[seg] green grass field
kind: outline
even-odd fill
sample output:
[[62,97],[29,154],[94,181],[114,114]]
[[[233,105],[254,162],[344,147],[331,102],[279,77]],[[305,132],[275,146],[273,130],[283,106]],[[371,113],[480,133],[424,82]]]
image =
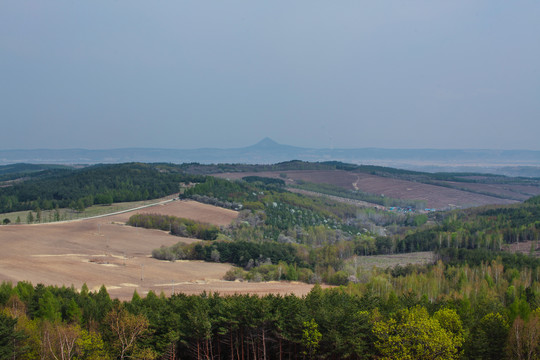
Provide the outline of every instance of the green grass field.
[[164,198],[142,201],[117,203],[110,205],[94,205],[85,209],[83,212],[78,212],[72,209],[58,209],[58,216],[55,216],[55,210],[41,210],[41,221],[37,221],[37,213],[34,211],[23,211],[0,214],[0,223],[4,224],[4,219],[9,219],[11,225],[17,223],[24,224],[28,224],[29,213],[31,213],[34,220],[32,223],[46,223],[58,221],[54,219],[59,217],[59,221],[64,221],[80,219],[123,211],[142,206],[156,203],[176,197],[176,195],[172,195]]

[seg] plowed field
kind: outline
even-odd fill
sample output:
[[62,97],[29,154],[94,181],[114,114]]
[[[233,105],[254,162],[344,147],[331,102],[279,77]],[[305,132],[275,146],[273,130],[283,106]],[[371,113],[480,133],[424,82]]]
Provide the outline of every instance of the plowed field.
[[0,281],[29,281],[33,284],[42,283],[46,285],[65,285],[80,288],[85,282],[91,290],[97,290],[101,285],[105,285],[111,296],[123,299],[130,299],[135,289],[141,296],[151,290],[160,293],[184,292],[190,294],[197,294],[203,291],[226,294],[239,293],[288,293],[305,294],[311,289],[311,285],[284,283],[259,283],[255,284],[221,281],[222,276],[232,267],[228,264],[208,263],[197,261],[180,261],[174,262],[160,261],[150,257],[152,250],[162,245],[169,246],[181,241],[189,243],[197,240],[172,236],[162,231],[136,228],[123,224],[134,213],[155,213],[179,216],[220,225],[227,225],[236,218],[237,212],[191,201],[174,201],[169,203],[126,213],[98,218],[60,223],[0,226]]
[[[540,194],[540,188],[532,186],[512,185],[475,184],[458,183],[464,189],[458,189],[447,187],[456,184],[447,182],[446,186],[441,186],[412,181],[396,179],[363,173],[357,173],[340,170],[296,170],[294,171],[282,171],[231,173],[214,174],[219,178],[239,179],[248,176],[255,176],[276,178],[285,180],[286,184],[293,184],[299,180],[309,182],[330,184],[350,190],[358,190],[366,193],[375,194],[398,199],[417,200],[426,201],[427,207],[436,209],[459,208],[496,204],[510,204],[526,198],[525,192],[532,194]],[[286,174],[287,178],[283,179],[281,174]],[[465,191],[467,187],[472,191]],[[490,196],[485,194],[492,194],[496,196]]]

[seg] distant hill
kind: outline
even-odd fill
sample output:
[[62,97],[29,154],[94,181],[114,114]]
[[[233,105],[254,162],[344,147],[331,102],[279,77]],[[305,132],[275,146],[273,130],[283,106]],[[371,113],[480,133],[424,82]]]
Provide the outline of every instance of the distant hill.
[[195,162],[204,164],[231,163],[258,164],[271,164],[295,159],[315,162],[332,160],[356,164],[371,164],[430,172],[454,171],[493,173],[516,176],[540,177],[540,151],[516,150],[451,150],[429,149],[393,149],[371,148],[343,149],[324,149],[304,148],[280,144],[268,138],[266,138],[255,144],[247,147],[223,149],[215,148],[185,149],[135,148],[98,150],[72,149],[53,150],[49,149],[17,150],[0,150],[0,165],[19,163],[44,164],[83,164],[141,162],[166,162],[179,164]]
[[69,169],[70,167],[63,165],[32,164],[22,163],[15,164],[5,165],[0,165],[0,182],[18,179],[22,177],[34,177],[39,176],[42,172],[46,170],[59,169]]

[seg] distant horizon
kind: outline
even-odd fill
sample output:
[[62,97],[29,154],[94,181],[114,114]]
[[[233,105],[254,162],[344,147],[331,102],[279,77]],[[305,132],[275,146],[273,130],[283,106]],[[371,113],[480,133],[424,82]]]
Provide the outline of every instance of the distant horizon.
[[348,164],[381,166],[428,172],[455,171],[491,173],[515,176],[540,177],[540,150],[455,149],[398,149],[367,147],[363,148],[310,148],[278,143],[268,137],[244,147],[224,148],[214,148],[206,147],[193,149],[155,148],[136,147],[107,149],[85,149],[81,148],[63,149],[36,149],[0,150],[0,165],[21,164],[41,164],[84,165],[139,162],[144,163],[165,163],[184,164],[189,163],[212,164],[274,164],[297,160],[309,162],[323,162],[334,161]]
[[362,150],[366,149],[389,150],[414,150],[427,151],[431,150],[440,151],[513,151],[540,152],[540,149],[533,149],[511,148],[506,149],[484,148],[429,148],[413,147],[409,148],[397,147],[376,147],[372,146],[360,147],[342,147],[334,146],[333,148],[329,147],[308,147],[278,142],[269,137],[264,137],[264,138],[256,142],[242,146],[228,147],[203,146],[192,148],[157,147],[153,146],[144,147],[136,146],[101,148],[74,147],[58,148],[50,147],[28,148],[22,148],[0,149],[0,151],[38,151],[42,150],[59,151],[79,150],[86,151],[101,151],[124,150],[134,149],[147,150],[196,150],[209,149],[224,150],[241,149],[257,145],[264,141],[269,140],[280,146],[286,146],[304,149],[325,150]]

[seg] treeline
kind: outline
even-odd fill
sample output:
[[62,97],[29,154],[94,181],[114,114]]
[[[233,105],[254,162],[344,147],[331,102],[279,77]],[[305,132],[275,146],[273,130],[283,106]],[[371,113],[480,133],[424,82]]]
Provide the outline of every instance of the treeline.
[[[365,253],[366,244],[359,238],[352,238],[338,231],[319,226],[307,230],[303,236],[312,237],[320,241],[324,241],[324,245],[315,246],[303,245],[292,242],[290,238],[282,234],[277,241],[269,240],[255,243],[252,239],[263,235],[261,233],[245,231],[245,228],[235,233],[242,236],[234,237],[235,241],[219,241],[200,243],[185,244],[181,242],[169,247],[163,246],[152,251],[152,256],[157,259],[170,261],[179,260],[202,260],[210,262],[231,263],[238,267],[229,272],[226,276],[226,280],[269,281],[292,280],[313,284],[322,282],[333,285],[343,285],[348,283],[350,279],[356,279],[358,269],[348,266],[348,258]],[[373,252],[378,251],[374,240],[370,245]]]
[[484,249],[477,249],[473,250],[469,249],[444,248],[437,251],[438,257],[447,264],[455,266],[462,264],[468,264],[472,266],[478,266],[484,263],[490,263],[497,260],[503,264],[507,268],[513,268],[519,270],[524,268],[528,268],[535,272],[540,268],[540,258],[518,253],[503,252]]
[[437,225],[411,232],[402,238],[395,238],[394,248],[396,252],[427,251],[448,247],[474,249],[502,250],[505,244],[511,244],[526,241],[538,241],[540,237],[540,204],[537,204],[534,199],[523,204],[494,207],[484,207],[453,211],[446,213],[433,214],[434,219],[438,221]]
[[436,174],[372,165],[361,165],[339,162],[341,161],[333,161],[313,162],[298,160],[291,160],[274,164],[203,164],[195,163],[183,164],[182,167],[186,172],[201,174],[209,174],[225,172],[258,172],[281,171],[308,170],[339,170],[361,172],[384,176],[442,176],[445,174]]
[[25,179],[46,176],[47,173],[46,170],[58,169],[62,170],[69,170],[73,169],[73,167],[62,165],[50,165],[34,164],[19,163],[13,164],[0,166],[0,182],[4,182],[13,180],[24,181]]
[[296,226],[302,227],[319,225],[323,223],[333,227],[338,227],[347,222],[347,219],[355,218],[358,210],[354,205],[345,204],[323,198],[310,197],[285,191],[281,186],[271,183],[266,185],[260,182],[249,183],[245,181],[231,181],[212,177],[208,177],[205,182],[196,185],[186,190],[180,197],[202,200],[207,199],[208,202],[217,203],[240,204],[242,208],[255,211],[260,210],[265,212],[265,224],[276,229],[271,237],[275,240],[281,231]]
[[[404,271],[366,269],[362,283],[324,290],[316,285],[306,297],[266,295],[262,297],[245,295],[221,296],[215,294],[158,296],[151,292],[143,299],[136,292],[128,303],[111,300],[104,287],[93,294],[85,285],[80,292],[70,288],[49,287],[20,283],[15,286],[4,282],[0,287],[0,330],[3,336],[0,342],[0,352],[7,358],[60,358],[62,349],[68,358],[89,359],[137,358],[142,359],[207,359],[301,359],[308,358],[331,359],[370,359],[393,358],[430,359],[504,359],[535,358],[540,355],[540,273],[525,266],[520,270],[503,264],[499,258],[476,266],[444,264],[441,260],[435,265]],[[122,342],[122,336],[132,337],[133,343]]]
[[[215,199],[212,203],[216,204],[220,202],[241,205],[245,210],[241,211],[237,220],[230,226],[222,230],[224,235],[235,242],[260,244],[275,243],[276,248],[285,244],[294,245],[296,261],[292,262],[286,259],[273,259],[266,261],[268,257],[259,253],[243,259],[242,264],[232,259],[232,263],[242,267],[229,274],[228,278],[255,281],[293,279],[311,283],[322,282],[339,285],[347,283],[350,278],[356,278],[356,269],[348,268],[348,259],[356,255],[387,254],[393,252],[392,239],[385,235],[386,231],[381,225],[390,225],[397,235],[399,228],[410,229],[416,222],[414,217],[359,209],[354,205],[337,202],[323,197],[311,197],[288,192],[271,184],[266,186],[261,182],[230,181],[217,178],[209,178],[205,181],[186,190],[182,196],[199,200],[204,199]],[[153,254],[160,259],[178,259],[190,255],[186,258],[213,261],[225,261],[219,250],[207,244],[207,252],[205,256],[194,256],[189,246],[177,245],[171,248],[156,249]],[[252,264],[246,265],[250,259]]]
[[162,247],[153,251],[152,255],[156,258],[166,260],[177,260],[181,259],[196,260],[202,260],[216,262],[231,263],[243,267],[251,267],[256,266],[262,263],[272,263],[277,264],[278,262],[293,263],[301,263],[300,259],[296,255],[296,250],[291,244],[283,244],[272,242],[257,243],[244,241],[216,241],[211,243],[204,243],[188,244],[179,243],[170,247]]
[[263,196],[262,191],[267,189],[264,187],[258,187],[254,184],[250,184],[243,181],[233,181],[212,177],[206,177],[205,181],[185,190],[181,197],[185,198],[189,198],[195,195],[206,196],[224,201],[242,203],[252,201],[258,201],[261,196]]
[[324,283],[334,285],[344,285],[351,281],[355,282],[362,277],[362,268],[357,265],[358,256],[389,253],[387,238],[364,235],[351,235],[322,225],[280,234],[277,241],[253,239],[264,239],[264,226],[249,226],[246,222],[257,222],[253,219],[241,220],[239,224],[234,225],[232,229],[225,229],[224,236],[234,239],[234,241],[220,241],[191,244],[178,243],[172,246],[153,249],[152,256],[158,259],[172,261],[182,259],[214,262],[231,263],[239,267],[227,274],[226,280],[271,281],[296,280],[308,283]]
[[[301,281],[340,284],[359,278],[358,269],[350,265],[354,256],[429,251],[447,248],[462,249],[486,249],[500,252],[507,243],[539,239],[540,207],[532,200],[525,204],[500,207],[489,207],[433,213],[416,217],[399,216],[390,217],[375,211],[367,212],[347,204],[341,204],[327,199],[303,196],[287,192],[273,186],[265,186],[259,182],[251,183],[210,178],[205,183],[199,184],[186,191],[186,196],[205,196],[225,201],[241,203],[247,211],[242,211],[237,222],[223,232],[231,239],[253,242],[274,242],[296,245],[296,256],[305,264],[285,262],[286,267],[295,266],[304,269],[298,277]],[[253,280],[279,280],[287,277],[284,273],[284,267],[273,261],[269,263],[261,263],[253,268],[237,270],[230,278]],[[215,258],[219,258],[214,250]]]
[[265,185],[272,185],[285,186],[285,181],[281,179],[271,178],[267,177],[253,176],[246,176],[241,179],[245,181],[251,183],[255,182],[259,182]]
[[[231,181],[218,178],[208,177],[205,182],[196,185],[186,190],[181,196],[203,202],[238,210],[245,209],[255,212],[260,211],[264,213],[265,236],[275,240],[282,234],[289,232],[298,227],[305,228],[322,225],[354,234],[374,228],[372,225],[381,226],[392,226],[391,231],[398,233],[401,227],[409,228],[424,223],[426,215],[413,216],[359,208],[355,205],[336,201],[328,198],[307,196],[286,191],[281,187],[273,184],[265,185],[260,182],[250,183],[243,181]],[[262,222],[256,222],[259,227]]]
[[128,164],[102,165],[92,166],[80,169],[52,169],[39,172],[41,176],[0,188],[0,213],[27,210],[51,210],[57,208],[72,208],[80,211],[89,206],[96,204],[108,204],[120,202],[145,200],[157,198],[179,192],[181,182],[191,182],[202,181],[203,177],[183,174],[178,166],[163,164],[153,164],[132,163]]
[[[450,182],[473,183],[497,183],[530,184],[539,185],[539,179],[533,178],[511,177],[500,175],[480,173],[450,172],[433,173],[401,169],[374,165],[361,165],[345,163],[338,161],[310,162],[298,160],[293,160],[274,164],[258,164],[254,165],[246,164],[205,164],[193,163],[181,165],[182,169],[189,173],[196,174],[211,174],[227,172],[262,172],[275,171],[312,170],[341,170],[359,173],[364,173],[379,176],[451,187],[452,185],[447,183],[441,184],[440,181]],[[475,192],[470,189],[467,190]]]
[[172,216],[156,214],[136,214],[129,217],[127,224],[132,226],[150,229],[157,229],[170,232],[173,235],[184,237],[194,238],[204,240],[215,240],[218,236],[220,230],[217,226],[210,224],[200,222],[189,219]]
[[536,205],[540,205],[540,195],[538,196],[536,196],[532,197],[525,201],[525,203]]
[[267,281],[294,280],[312,284],[321,282],[332,285],[345,285],[352,279],[357,279],[359,269],[351,266],[348,259],[363,251],[362,245],[357,241],[341,241],[335,244],[310,249],[306,246],[270,241],[258,243],[241,240],[234,241],[217,241],[209,243],[185,244],[181,242],[169,247],[163,246],[152,251],[152,256],[157,259],[170,261],[181,260],[202,260],[210,262],[230,263],[238,266],[225,275],[225,280],[244,280],[256,282]]
[[[181,165],[182,169],[191,174],[203,174],[205,175],[228,172],[256,172],[277,171],[300,170],[327,170],[336,169],[336,165],[331,163],[309,162],[298,160],[292,160],[274,164],[211,164],[189,163]],[[352,165],[353,168],[358,165]]]

